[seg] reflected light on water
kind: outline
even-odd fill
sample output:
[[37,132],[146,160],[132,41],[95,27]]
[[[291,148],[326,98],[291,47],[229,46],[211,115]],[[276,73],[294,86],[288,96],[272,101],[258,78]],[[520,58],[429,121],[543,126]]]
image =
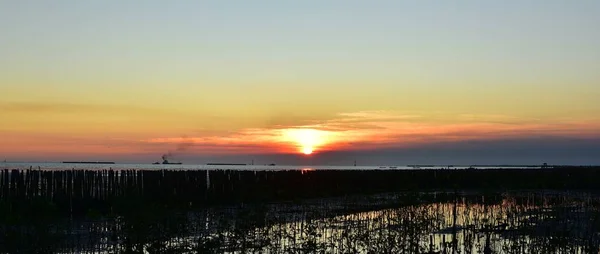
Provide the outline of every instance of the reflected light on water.
[[305,172],[314,171],[314,170],[315,169],[311,168],[305,167],[307,168],[302,168],[301,171],[303,175]]
[[[495,195],[464,195],[456,197],[447,193],[428,194],[422,193],[406,193],[336,199],[323,199],[293,203],[208,209],[172,220],[170,227],[177,225],[176,235],[171,237],[161,236],[162,244],[152,243],[167,248],[196,250],[182,253],[404,253],[491,253],[551,253],[597,253],[600,248],[600,198],[586,194],[564,193],[560,194],[530,193]],[[125,220],[118,223],[106,221],[98,222],[96,226],[106,228],[108,233],[130,238],[127,229],[137,220],[129,221]],[[106,237],[102,244],[106,248],[119,249]],[[304,167],[303,172],[313,170]]]

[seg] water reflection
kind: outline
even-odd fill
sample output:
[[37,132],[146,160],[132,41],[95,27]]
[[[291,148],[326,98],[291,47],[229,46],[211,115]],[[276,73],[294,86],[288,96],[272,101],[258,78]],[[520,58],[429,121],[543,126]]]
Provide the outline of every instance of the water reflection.
[[487,204],[484,196],[459,197],[452,201],[416,204],[365,212],[360,212],[329,217],[310,209],[285,217],[278,223],[248,230],[234,226],[231,236],[251,244],[240,243],[231,245],[225,244],[214,250],[218,252],[255,251],[266,253],[473,253],[581,253],[599,252],[598,199],[586,194],[538,194],[508,194],[491,198],[498,202]]
[[600,196],[587,193],[539,193],[510,193],[485,195],[474,193],[409,193],[334,199],[324,199],[292,203],[218,208],[192,212],[166,212],[159,217],[146,217],[142,214],[127,214],[114,219],[70,221],[69,236],[60,249],[65,252],[89,251],[94,252],[165,253],[391,253],[598,253],[600,244]]

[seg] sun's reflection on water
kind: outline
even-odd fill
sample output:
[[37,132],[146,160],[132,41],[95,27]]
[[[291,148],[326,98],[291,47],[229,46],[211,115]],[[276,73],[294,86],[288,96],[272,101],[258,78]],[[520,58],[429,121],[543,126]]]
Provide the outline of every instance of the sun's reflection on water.
[[[371,196],[361,198],[327,199],[295,203],[284,203],[261,206],[246,205],[232,208],[212,208],[202,212],[190,213],[184,220],[180,220],[178,235],[164,240],[165,248],[189,249],[192,254],[194,250],[206,253],[406,253],[487,253],[491,251],[495,253],[587,253],[600,251],[600,198],[588,195],[523,193],[490,196],[464,195],[453,198],[453,194],[441,193],[435,194],[414,194]],[[126,229],[127,225],[105,224],[108,229]],[[107,247],[118,248],[107,242],[103,242]]]

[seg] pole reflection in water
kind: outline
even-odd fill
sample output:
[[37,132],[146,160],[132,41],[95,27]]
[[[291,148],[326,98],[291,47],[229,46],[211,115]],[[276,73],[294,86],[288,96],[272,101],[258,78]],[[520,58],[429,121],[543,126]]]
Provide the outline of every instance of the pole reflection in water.
[[[107,252],[150,253],[356,253],[598,253],[600,246],[600,196],[584,193],[562,192],[532,192],[528,193],[480,194],[474,193],[408,193],[313,200],[291,203],[214,208],[197,211],[153,211],[153,217],[142,214],[125,214],[116,218],[103,218],[80,220],[74,219],[60,226],[68,234],[62,238],[55,238],[61,243],[51,252],[62,253],[84,252],[97,253]],[[10,246],[4,245],[2,252],[7,251]]]
[[398,205],[398,207],[335,215],[340,210],[306,206],[299,210],[286,215],[286,210],[274,208],[268,216],[272,216],[272,224],[257,228],[244,232],[236,228],[228,235],[246,241],[264,244],[251,246],[242,244],[222,246],[214,250],[218,252],[256,251],[264,253],[443,253],[581,253],[598,252],[600,244],[598,233],[600,229],[598,198],[583,194],[555,193],[551,194],[529,193],[527,194],[507,194],[488,198],[473,196],[459,196],[454,200],[442,202],[428,202],[424,201],[420,204]]

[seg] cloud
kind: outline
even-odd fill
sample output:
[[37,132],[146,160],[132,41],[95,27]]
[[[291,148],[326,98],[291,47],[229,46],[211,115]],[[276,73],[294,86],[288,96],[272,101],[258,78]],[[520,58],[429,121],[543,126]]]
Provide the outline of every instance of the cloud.
[[350,151],[345,150],[337,151],[329,151],[319,154],[319,159],[315,159],[315,164],[336,162],[348,165],[354,159],[358,160],[361,165],[393,164],[397,165],[418,164],[459,165],[486,164],[518,164],[539,165],[545,162],[553,164],[591,165],[600,164],[600,138],[537,137],[520,137],[497,140],[480,140],[433,142],[411,147],[392,147]]
[[[596,119],[554,119],[555,121],[496,115],[458,115],[442,114],[445,120],[438,120],[441,113],[425,114],[382,111],[364,111],[339,114],[328,119],[310,121],[305,124],[251,128],[229,131],[197,131],[182,138],[181,133],[156,137],[152,133],[136,136],[81,133],[68,133],[17,131],[3,131],[0,138],[4,142],[0,152],[9,158],[25,158],[34,154],[39,158],[59,158],[63,159],[80,158],[154,162],[165,152],[177,148],[179,144],[186,143],[186,149],[178,154],[177,159],[186,163],[213,161],[247,162],[251,159],[256,159],[257,163],[306,164],[351,165],[355,158],[361,164],[416,164],[539,163],[591,164],[599,158],[600,147],[594,143],[600,141],[600,122]],[[309,158],[299,154],[304,143],[296,138],[303,135],[305,129],[310,129],[313,134],[304,144],[315,145],[315,153]]]
[[[217,135],[197,137],[188,137],[184,139],[194,148],[189,150],[199,150],[213,154],[239,152],[263,152],[267,151],[278,152],[275,150],[281,147],[277,145],[279,134],[272,130],[258,129],[245,129],[238,132],[231,132],[226,135]],[[164,137],[160,138],[153,138],[141,141],[153,144],[177,144],[184,141],[182,138],[168,137]]]
[[[593,119],[565,119],[554,122],[529,119],[503,115],[445,115],[449,119],[456,119],[452,122],[445,122],[435,121],[436,117],[417,114],[405,114],[387,111],[363,111],[361,112],[342,113],[330,119],[317,121],[302,125],[274,126],[267,128],[250,128],[224,135],[201,136],[189,138],[196,146],[207,148],[214,147],[210,152],[239,152],[243,151],[251,153],[260,152],[285,153],[294,153],[298,151],[298,143],[285,137],[288,132],[301,129],[311,129],[319,131],[319,135],[322,140],[316,150],[321,152],[332,151],[368,150],[386,148],[416,147],[434,143],[447,142],[460,142],[474,140],[492,140],[513,139],[537,137],[564,137],[579,138],[600,137],[600,122]],[[178,143],[178,138],[163,137],[144,140],[149,143]]]

